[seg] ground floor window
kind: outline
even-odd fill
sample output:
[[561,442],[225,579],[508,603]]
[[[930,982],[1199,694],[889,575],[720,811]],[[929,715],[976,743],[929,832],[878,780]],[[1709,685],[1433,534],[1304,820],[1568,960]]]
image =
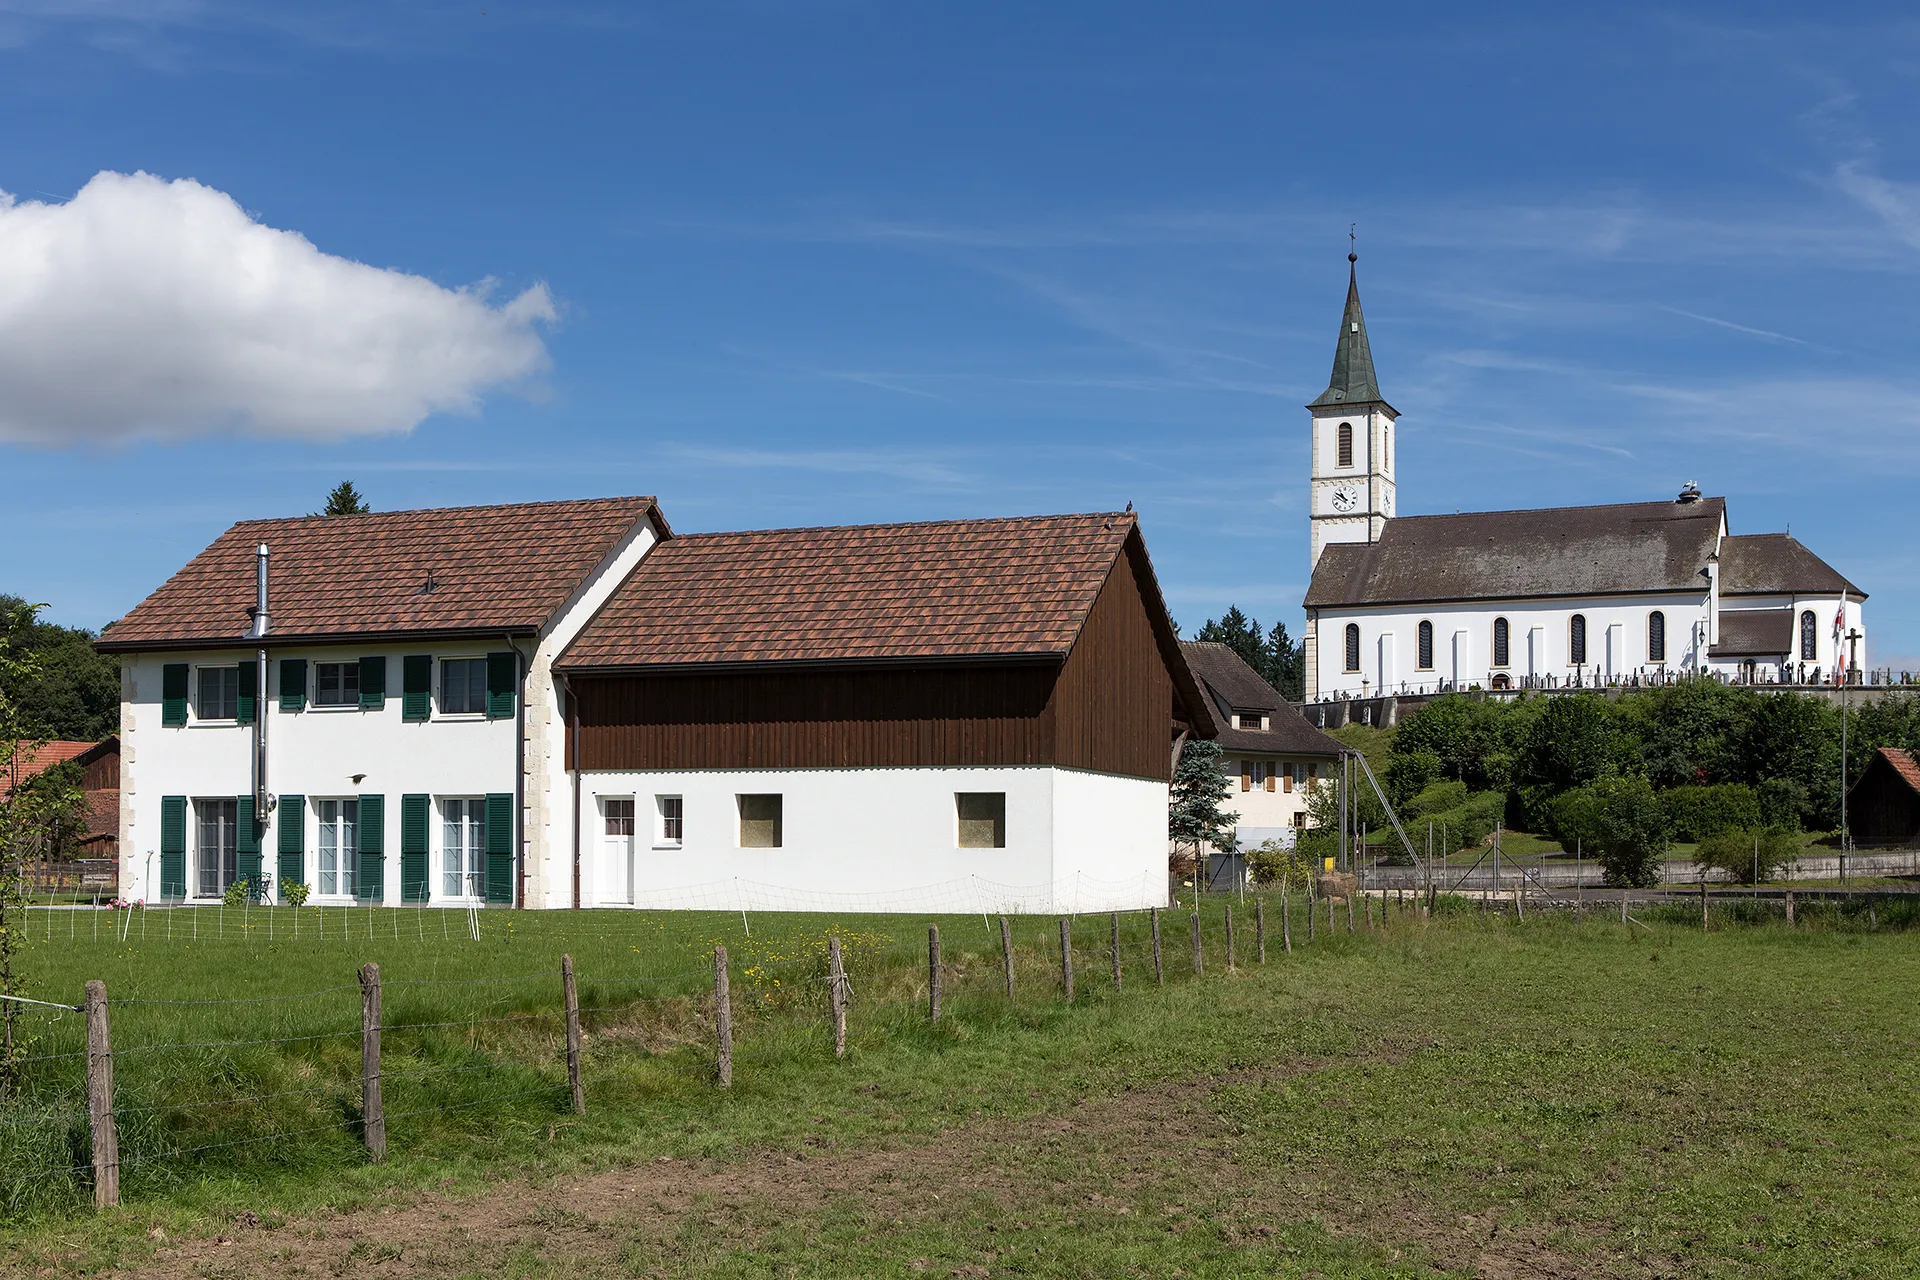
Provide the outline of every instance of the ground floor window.
[[449,897],[479,897],[483,895],[486,851],[486,816],[484,798],[475,797],[442,799],[443,895]]
[[660,795],[656,798],[656,827],[655,844],[662,846],[678,846],[682,844],[684,831],[683,808],[683,798],[678,795]]
[[235,879],[237,872],[237,800],[229,798],[196,800],[195,804],[197,824],[197,892],[200,897],[212,898],[222,896]]
[[739,848],[762,848],[781,847],[783,840],[783,796],[779,794],[739,794],[737,798],[739,814]]
[[356,889],[358,799],[323,799],[315,802],[318,825],[318,892],[323,896],[354,896]]
[[1006,848],[1006,797],[1004,792],[989,793],[955,793],[958,829],[957,843],[960,848]]

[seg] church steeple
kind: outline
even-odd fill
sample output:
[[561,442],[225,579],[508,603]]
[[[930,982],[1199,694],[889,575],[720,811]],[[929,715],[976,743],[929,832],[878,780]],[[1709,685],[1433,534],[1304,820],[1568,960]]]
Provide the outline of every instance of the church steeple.
[[1357,286],[1357,254],[1349,252],[1350,280],[1329,385],[1325,391],[1307,406],[1311,409],[1375,404],[1386,405],[1378,384]]

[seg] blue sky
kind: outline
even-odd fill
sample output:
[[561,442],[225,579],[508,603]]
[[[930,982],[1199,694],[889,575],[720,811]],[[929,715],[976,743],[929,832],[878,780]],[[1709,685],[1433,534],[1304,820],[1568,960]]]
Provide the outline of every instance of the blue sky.
[[[1358,223],[1362,289],[1383,389],[1403,415],[1399,473],[1403,513],[1667,498],[1688,478],[1729,499],[1736,533],[1790,529],[1869,591],[1873,662],[1919,661],[1920,574],[1905,545],[1919,458],[1920,21],[1861,4],[1809,23],[1803,6],[1555,7],[787,3],[227,6],[214,0],[0,0],[0,268],[0,465],[9,516],[0,587],[51,603],[50,617],[92,627],[123,612],[234,519],[309,512],[345,477],[382,509],[651,491],[680,530],[1117,508],[1135,502],[1175,615],[1190,629],[1231,602],[1297,629],[1306,573],[1306,402],[1325,385],[1343,293],[1348,224]],[[378,386],[348,386],[369,343],[397,353]],[[192,187],[91,180],[101,172],[195,180]],[[252,226],[287,235],[242,252]]]

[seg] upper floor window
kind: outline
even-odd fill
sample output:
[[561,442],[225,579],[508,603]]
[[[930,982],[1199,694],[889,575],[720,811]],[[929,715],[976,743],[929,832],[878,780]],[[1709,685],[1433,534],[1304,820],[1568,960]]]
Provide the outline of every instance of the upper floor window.
[[1501,617],[1493,621],[1492,642],[1493,653],[1492,666],[1504,667],[1510,664],[1510,629],[1508,619]]
[[1666,659],[1666,630],[1664,612],[1656,610],[1649,613],[1648,624],[1648,651],[1649,661],[1663,663]]
[[443,715],[462,714],[485,714],[487,710],[487,660],[483,658],[441,659],[440,711]]
[[1800,615],[1800,659],[1804,661],[1815,661],[1817,657],[1817,621],[1813,611],[1807,610]]
[[1344,671],[1353,672],[1360,670],[1361,651],[1360,629],[1356,623],[1348,623],[1345,628]]
[[1237,727],[1242,730],[1263,731],[1266,727],[1265,715],[1260,712],[1236,712]]
[[319,662],[314,664],[315,678],[314,706],[358,706],[360,702],[360,665],[357,661],[347,662]]
[[1575,664],[1583,664],[1587,662],[1587,629],[1585,615],[1575,614],[1570,620],[1569,642],[1570,652],[1570,663]]
[[1416,657],[1417,669],[1430,670],[1434,667],[1434,635],[1432,623],[1423,619],[1417,626],[1417,653]]
[[221,667],[202,667],[198,669],[198,684],[195,714],[200,720],[233,720],[238,718],[239,672],[236,666]]
[[1354,438],[1353,427],[1350,422],[1342,422],[1337,429],[1337,467],[1348,468],[1354,466]]

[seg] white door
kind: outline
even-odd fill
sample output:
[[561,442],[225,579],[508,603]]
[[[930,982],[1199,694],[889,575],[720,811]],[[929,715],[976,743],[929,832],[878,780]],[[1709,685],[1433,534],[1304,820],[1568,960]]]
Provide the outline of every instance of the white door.
[[631,904],[634,900],[635,802],[632,797],[606,797],[601,800],[602,822],[602,851],[598,880],[599,900],[605,903]]

